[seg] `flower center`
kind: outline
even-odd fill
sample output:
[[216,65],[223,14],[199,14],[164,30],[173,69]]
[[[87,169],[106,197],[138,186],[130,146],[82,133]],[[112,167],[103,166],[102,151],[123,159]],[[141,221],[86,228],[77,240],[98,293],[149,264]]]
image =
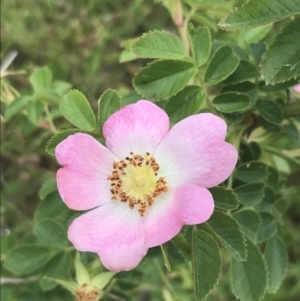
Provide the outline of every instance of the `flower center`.
[[135,206],[139,207],[138,211],[141,216],[143,216],[149,206],[153,204],[155,198],[159,196],[159,195],[168,191],[167,183],[163,177],[158,177],[159,167],[155,159],[147,152],[144,157],[138,154],[135,154],[131,152],[129,156],[124,159],[117,162],[113,162],[113,172],[108,176],[108,180],[111,181],[111,186],[112,200],[119,200],[128,203],[128,205],[132,210]]

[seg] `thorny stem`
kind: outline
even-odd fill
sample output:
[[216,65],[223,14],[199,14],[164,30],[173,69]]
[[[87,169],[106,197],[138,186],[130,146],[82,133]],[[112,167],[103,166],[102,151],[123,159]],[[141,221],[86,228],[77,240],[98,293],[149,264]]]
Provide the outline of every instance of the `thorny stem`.
[[177,296],[174,290],[169,282],[169,281],[164,273],[161,268],[161,267],[157,261],[158,260],[153,260],[154,265],[162,281],[165,285],[169,291],[174,297],[176,301],[180,301]]

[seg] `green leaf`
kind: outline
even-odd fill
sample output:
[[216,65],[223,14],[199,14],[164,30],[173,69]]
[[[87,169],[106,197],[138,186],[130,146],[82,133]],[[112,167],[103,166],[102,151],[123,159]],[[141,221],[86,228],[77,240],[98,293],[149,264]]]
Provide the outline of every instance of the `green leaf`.
[[102,140],[99,138],[101,138],[99,134],[95,132],[81,130],[79,129],[70,129],[62,131],[61,132],[51,138],[48,142],[46,146],[46,152],[53,156],[55,155],[55,149],[58,144],[64,140],[69,136],[78,133],[83,133],[88,134],[99,140]]
[[39,191],[39,196],[41,200],[44,200],[47,196],[53,192],[57,191],[57,185],[56,178],[51,178],[42,184],[42,185]]
[[163,31],[154,31],[146,33],[135,42],[134,42],[132,46],[132,50],[138,57],[145,58],[173,59],[181,59],[185,57],[186,50],[184,45],[179,37],[170,33]]
[[243,204],[245,206],[253,206],[259,203],[263,199],[264,195],[264,190],[265,186],[264,183],[248,183],[250,184],[245,184],[238,187],[234,189],[235,194],[237,195],[239,202]]
[[235,10],[219,23],[219,27],[225,30],[239,30],[263,25],[275,22],[277,21],[300,13],[300,5],[297,1],[275,0],[251,0],[246,3],[240,8]]
[[222,187],[215,187],[209,189],[213,197],[215,205],[217,208],[225,210],[233,210],[238,208],[239,204],[236,196],[232,190],[229,190]]
[[186,240],[184,236],[180,231],[171,241],[178,247],[182,250],[188,254],[192,253],[191,252],[191,248],[187,241]]
[[192,236],[192,263],[193,267],[194,289],[194,294],[196,301],[200,301],[205,299],[218,282],[221,271],[221,257],[220,250],[215,240],[207,233],[201,230],[194,228]]
[[72,264],[70,253],[62,252],[53,257],[44,267],[41,273],[41,276],[39,280],[41,287],[44,291],[54,289],[58,284],[54,281],[49,278],[59,278],[57,277],[67,278],[71,274]]
[[286,200],[282,198],[281,198],[277,200],[276,200],[273,205],[272,210],[272,215],[273,213],[275,217],[280,220],[285,212],[288,206],[288,204]]
[[62,81],[58,80],[60,81],[56,81],[53,83],[52,90],[54,91],[59,95],[63,95],[68,92],[69,92],[70,88],[71,90],[72,85],[70,83]]
[[279,288],[285,276],[287,265],[288,256],[286,247],[284,243],[280,237],[275,235],[266,242],[266,246],[264,252],[265,257],[269,273],[268,282],[268,291],[271,293],[275,293]]
[[267,166],[263,163],[256,161],[254,161],[240,165],[234,172],[235,177],[244,182],[252,183],[259,182],[265,182],[269,174],[268,171],[268,166]]
[[34,229],[37,236],[42,242],[54,248],[64,248],[68,245],[66,233],[65,229],[57,222],[53,219],[47,218],[36,223]]
[[276,124],[280,124],[282,122],[283,118],[283,113],[280,105],[274,101],[270,100],[266,100],[258,99],[255,105],[255,107],[263,118],[269,122]]
[[26,109],[27,109],[28,118],[34,125],[38,125],[39,121],[42,116],[43,110],[43,105],[41,101],[28,100]]
[[271,187],[267,186],[265,186],[264,191],[264,196],[262,200],[263,201],[256,205],[256,209],[259,211],[271,211],[276,198],[275,195],[275,193]]
[[260,301],[263,297],[265,293],[267,285],[267,270],[265,261],[257,246],[253,244],[254,243],[247,239],[247,253],[248,255],[246,261],[238,261],[232,258],[232,285],[233,291],[237,298],[241,299],[243,301]]
[[259,242],[263,242],[267,240],[276,232],[277,228],[275,220],[273,215],[267,212],[262,212],[261,214],[260,212],[261,222],[260,226],[258,230],[258,234],[257,241]]
[[174,60],[163,60],[161,61],[157,61],[150,64],[146,67],[141,70],[135,77],[133,81],[133,84],[137,92],[144,97],[153,100],[166,99],[176,94],[185,87],[185,86],[189,81],[196,73],[196,69],[192,63],[186,61]]
[[257,240],[257,234],[261,221],[259,214],[255,211],[247,209],[243,210],[241,210],[234,213],[233,216],[238,222],[240,225],[242,230],[247,237],[252,240],[255,241]]
[[216,97],[214,98],[213,103],[217,110],[224,113],[228,113],[241,112],[246,111],[249,107],[250,109],[250,99],[248,95],[242,93],[232,92],[225,92],[227,93],[220,94]]
[[245,239],[241,231],[238,223],[231,217],[223,212],[217,211],[215,210],[212,216],[207,222],[209,226],[210,226],[217,235],[223,245],[228,252],[237,260],[245,260],[247,256],[245,244]]
[[40,204],[37,209],[34,216],[34,222],[38,222],[46,218],[55,218],[60,215],[64,213],[68,210],[66,206],[62,200],[58,192],[54,192],[50,194],[40,203]]
[[169,116],[171,121],[171,123],[175,124],[181,120],[191,115],[198,113],[203,102],[205,98],[205,92],[198,86],[192,85],[194,86],[187,86],[177,94],[169,99],[165,109]]
[[204,81],[209,85],[213,85],[218,83],[225,79],[235,71],[238,66],[239,62],[239,58],[233,51],[230,46],[223,46],[218,48],[209,61],[207,69],[204,77]]
[[266,47],[264,43],[251,43],[249,46],[250,49],[254,57],[257,64],[260,64],[261,60],[262,57],[266,50]]
[[93,130],[96,126],[96,121],[95,116],[89,103],[85,96],[77,90],[71,90],[68,94],[64,96],[62,100],[60,105],[60,109],[66,119],[74,125],[79,128],[85,130]]
[[281,83],[280,83],[273,85],[266,85],[266,83],[264,82],[259,82],[258,86],[259,90],[263,91],[264,92],[275,92],[287,89],[287,88],[292,87],[298,84],[299,80],[297,79],[291,79],[291,80]]
[[35,93],[38,92],[42,91],[51,87],[52,81],[52,73],[48,66],[44,66],[46,67],[39,68],[37,69],[30,75],[29,80],[33,88]]
[[98,124],[102,133],[102,129],[105,122],[111,115],[120,109],[121,105],[120,97],[116,91],[114,90],[109,89],[104,92],[101,96],[98,102]]
[[234,84],[246,81],[247,80],[258,77],[260,77],[260,74],[256,68],[253,64],[246,60],[241,60],[237,68],[224,82],[224,84]]
[[[300,52],[300,30],[299,32],[300,24],[300,19],[298,18],[291,22],[284,28],[282,32],[277,35],[274,42],[268,47],[265,53],[262,58],[261,65],[261,69],[262,75],[265,80],[267,84],[273,84],[286,81],[290,79],[295,78],[300,75],[300,66],[299,62]],[[293,1],[285,1],[285,3],[293,3]],[[298,10],[300,10],[300,2],[299,6]]]
[[25,95],[21,96],[13,100],[7,107],[5,111],[4,116],[5,120],[7,121],[12,117],[23,110],[26,106],[28,102],[31,98],[31,96]]
[[212,55],[214,54],[216,50],[223,46],[229,46],[240,59],[247,60],[249,59],[249,56],[247,52],[243,49],[237,45],[237,44],[222,40],[214,40],[212,45],[211,54]]
[[4,267],[8,270],[14,273],[19,274],[29,273],[34,271],[40,268],[46,264],[51,258],[53,254],[47,247],[40,245],[31,243],[33,244],[24,244],[16,247],[9,253],[4,262]]
[[190,45],[192,54],[198,66],[202,66],[208,60],[211,49],[211,37],[210,30],[206,27],[198,27],[196,28],[191,24],[188,25],[188,30],[190,41]]
[[121,44],[121,47],[125,48],[124,49],[121,54],[120,57],[119,61],[120,63],[124,63],[127,62],[132,61],[138,58],[138,56],[132,52],[132,47],[133,43],[138,39],[130,39],[125,41],[124,40]]

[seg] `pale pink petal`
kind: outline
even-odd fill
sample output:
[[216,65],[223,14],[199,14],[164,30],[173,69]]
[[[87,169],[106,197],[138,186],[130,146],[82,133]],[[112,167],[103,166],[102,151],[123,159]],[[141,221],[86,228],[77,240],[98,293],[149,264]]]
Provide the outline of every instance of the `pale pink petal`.
[[300,93],[300,84],[294,86],[294,90],[298,93]]
[[103,129],[104,136],[106,141],[106,146],[119,158],[123,158],[127,156],[132,152],[143,155],[148,152],[152,155],[157,146],[166,135],[169,129],[169,119],[166,113],[161,109],[149,101],[141,100],[137,102],[137,103],[125,106],[120,110],[109,117],[105,123]]
[[188,117],[177,124],[173,127],[157,149],[154,155],[160,167],[159,176],[165,177],[169,186],[173,187],[185,183],[197,185],[204,187],[212,187],[221,183],[227,179],[234,169],[238,158],[237,150],[231,145],[224,141],[227,129],[226,124],[221,118],[209,113],[203,113]]
[[126,203],[116,201],[92,210],[75,219],[70,226],[68,232],[68,239],[74,244],[75,248],[81,251],[95,252],[98,253],[103,264],[106,268],[112,271],[130,270],[137,266],[147,252],[148,249],[145,244],[145,237],[142,217],[138,213],[136,209],[130,209]]
[[171,239],[179,233],[183,225],[199,224],[208,220],[212,214],[214,209],[214,202],[211,194],[207,189],[192,185],[181,185],[173,192],[164,194],[157,198],[152,206],[146,211],[144,225],[145,223],[146,243],[148,247],[152,247],[160,245]]
[[106,203],[111,202],[110,182],[106,179],[112,170],[113,162],[115,158],[108,149],[107,149],[91,136],[82,133],[78,133],[68,137],[57,146],[55,151],[57,160],[63,167],[57,173],[57,182],[59,192],[63,200],[69,208],[76,210],[87,210]]

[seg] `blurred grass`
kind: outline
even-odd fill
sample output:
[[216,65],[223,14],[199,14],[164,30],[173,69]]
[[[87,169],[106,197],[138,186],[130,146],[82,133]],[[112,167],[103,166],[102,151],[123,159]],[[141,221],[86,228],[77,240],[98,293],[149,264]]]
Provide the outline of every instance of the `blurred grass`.
[[[19,53],[13,65],[13,69],[24,69],[29,72],[36,66],[49,65],[53,72],[54,78],[68,81],[90,98],[97,99],[106,88],[131,88],[132,70],[130,63],[120,65],[118,61],[121,50],[120,45],[123,40],[135,37],[148,30],[165,28],[170,21],[167,11],[159,4],[155,4],[150,0],[116,1],[102,0],[74,1],[58,0],[54,1],[46,0],[12,0],[2,2],[1,17],[2,45],[1,58],[12,49],[16,49]],[[17,86],[28,87],[27,79],[22,78],[14,78]]]

